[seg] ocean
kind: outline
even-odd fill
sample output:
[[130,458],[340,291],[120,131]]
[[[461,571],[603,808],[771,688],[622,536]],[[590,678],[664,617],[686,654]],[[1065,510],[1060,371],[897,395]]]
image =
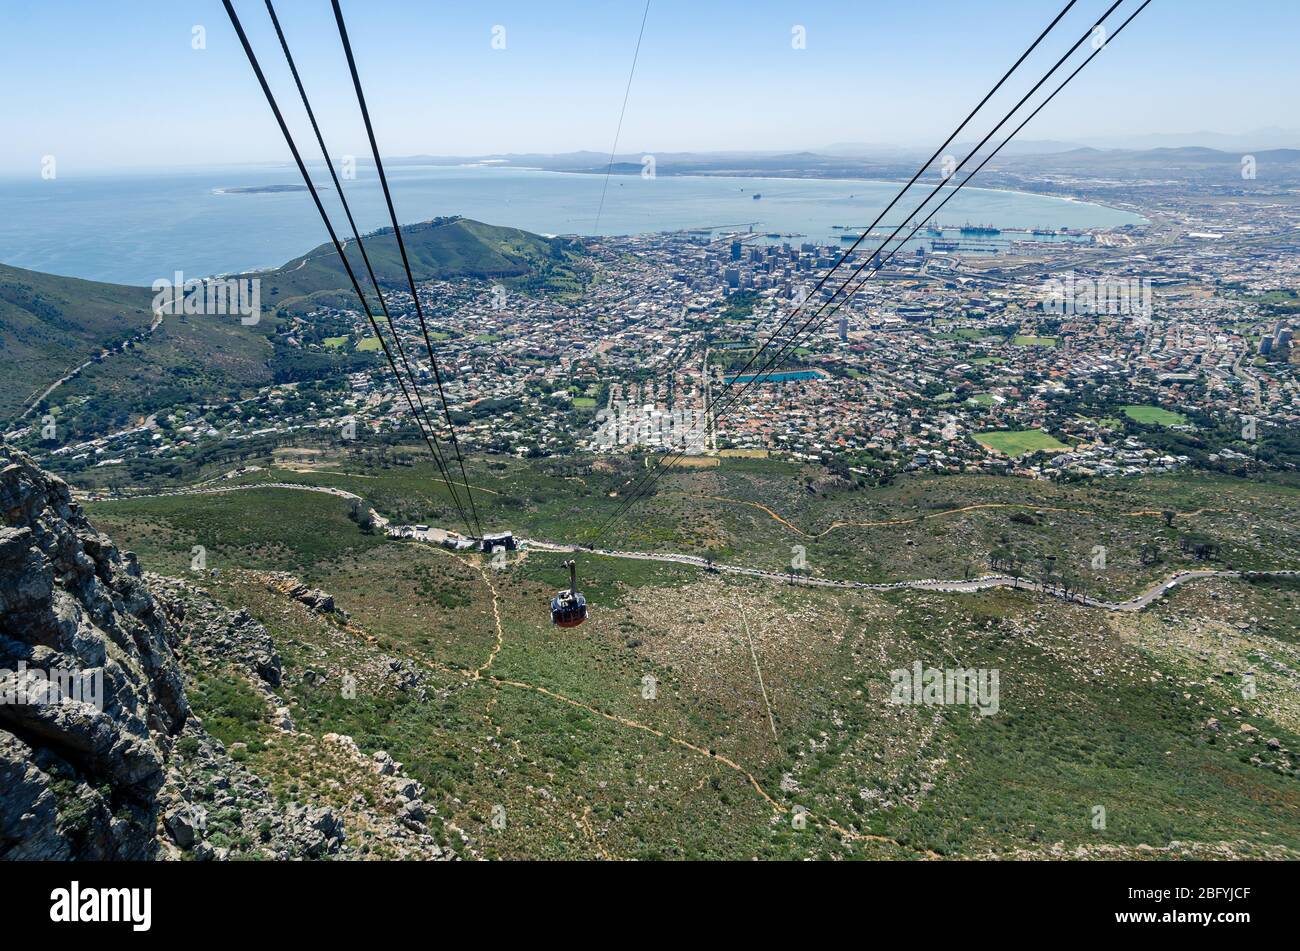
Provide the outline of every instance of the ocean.
[[[178,270],[194,277],[275,267],[328,239],[306,190],[231,192],[301,183],[296,169],[288,165],[242,165],[168,172],[84,175],[62,172],[55,179],[0,177],[0,263],[112,283],[147,285]],[[695,176],[611,176],[601,209],[604,176],[485,166],[391,165],[387,170],[402,223],[454,214],[546,234],[639,234],[673,230],[723,228],[796,235],[775,240],[839,245],[847,229],[866,227],[897,190],[897,184],[865,181]],[[1086,228],[1141,223],[1144,219],[1120,210],[1069,200],[965,187],[941,213],[944,224],[972,223],[1007,228]],[[342,182],[360,227],[366,231],[389,224],[374,169],[359,167],[354,180]],[[322,194],[332,216],[338,207],[332,187]],[[328,173],[321,167],[313,170],[318,183],[328,183]],[[339,209],[335,226],[342,237],[347,225]],[[909,212],[924,193],[918,191],[907,207]]]

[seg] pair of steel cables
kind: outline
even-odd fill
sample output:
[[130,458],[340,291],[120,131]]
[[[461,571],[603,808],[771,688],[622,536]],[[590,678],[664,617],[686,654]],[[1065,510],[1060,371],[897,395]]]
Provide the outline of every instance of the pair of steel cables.
[[[483,534],[438,364],[390,190],[339,2],[332,0],[333,10],[410,292],[461,477],[461,483],[469,507],[468,514],[442,448],[397,327],[393,321],[380,284],[346,198],[271,0],[265,4],[332,181],[337,193],[398,355],[396,359],[335,229],[238,16],[230,0],[223,0],[224,6],[259,83],[371,327],[379,341],[389,367],[410,410],[466,530]],[[406,374],[398,371],[399,359]]]
[[[939,148],[922,165],[856,241],[844,252],[804,299],[784,319],[725,386],[720,397],[713,402],[712,425],[728,414],[752,387],[823,326],[929,221],[967,184],[1152,1],[1145,0],[1107,37],[1105,22],[1125,0],[1116,0],[976,145],[866,259],[859,264],[830,295],[826,297],[754,373],[748,371],[767,352],[876,227],[1038,46],[1078,1],[1070,0]],[[1084,43],[1091,41],[1094,50],[956,186],[948,184]],[[684,435],[681,450],[668,450],[637,482],[615,510],[585,540],[590,548],[636,505],[651,492],[659,479],[687,453],[690,433],[699,425],[698,420]],[[889,251],[884,253],[909,221],[917,221],[910,232]],[[936,206],[927,210],[929,202],[947,187],[951,192]],[[852,288],[851,283],[874,261],[874,268]],[[733,392],[734,385],[743,380],[743,385]]]

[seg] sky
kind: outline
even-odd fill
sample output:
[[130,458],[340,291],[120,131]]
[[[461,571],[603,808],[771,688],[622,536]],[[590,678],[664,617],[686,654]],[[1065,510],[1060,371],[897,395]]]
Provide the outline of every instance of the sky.
[[[1064,0],[652,0],[619,141],[619,152],[821,149],[835,142],[936,146],[1062,7]],[[287,151],[219,0],[0,0],[0,175],[38,174],[43,157],[56,156],[60,176],[83,171],[288,160]],[[341,0],[383,154],[479,155],[506,152],[611,151],[645,0],[464,0]],[[1021,136],[1074,141],[1162,132],[1251,133],[1259,128],[1300,126],[1300,60],[1293,45],[1300,34],[1300,2],[1264,0],[1227,5],[1206,0],[1155,0]],[[365,155],[368,150],[328,0],[282,0],[275,5],[333,153]],[[305,153],[311,136],[262,0],[236,0],[236,8]],[[1053,35],[1023,67],[1022,93],[1107,8],[1109,0],[1079,0]],[[1140,0],[1125,0],[1111,21],[1117,24]]]

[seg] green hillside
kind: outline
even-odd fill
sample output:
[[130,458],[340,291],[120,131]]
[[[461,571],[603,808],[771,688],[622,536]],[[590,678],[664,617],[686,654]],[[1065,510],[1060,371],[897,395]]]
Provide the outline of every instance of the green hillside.
[[[413,275],[417,281],[463,279],[498,280],[519,290],[547,289],[556,292],[577,291],[583,282],[577,263],[580,254],[570,242],[545,238],[519,229],[495,226],[464,218],[448,217],[402,226]],[[271,272],[258,274],[270,286],[269,301],[289,307],[295,299],[330,291],[344,291],[348,300],[355,296],[334,248],[327,242]],[[390,227],[365,236],[366,249],[379,281],[387,288],[405,288],[406,279],[397,242]],[[346,252],[358,278],[365,279],[364,263],[355,242],[347,242]]]
[[[274,381],[321,378],[356,369],[357,354],[310,354],[283,343],[276,333],[286,315],[311,311],[322,303],[354,309],[356,298],[331,246],[324,244],[274,270],[245,276],[262,279],[261,320],[247,327],[233,317],[169,315],[152,332],[152,289],[106,284],[0,265],[0,337],[7,385],[0,390],[0,418],[7,429],[48,387],[82,365],[35,410],[57,412],[65,432],[83,436],[117,429],[160,408],[249,392]],[[578,249],[567,242],[460,218],[444,218],[403,227],[415,279],[496,279],[522,292],[579,293],[585,281]],[[367,250],[384,287],[405,286],[405,276],[391,228],[367,238]],[[361,258],[353,243],[348,249],[361,275]]]
[[[99,283],[0,265],[0,340],[3,344],[6,386],[0,389],[0,417],[10,426],[30,405],[35,407],[27,422],[48,409],[57,413],[66,433],[86,434],[118,428],[161,407],[199,399],[216,392],[231,392],[270,381],[274,317],[266,312],[256,326],[242,326],[237,318],[190,315],[167,316],[152,332],[152,289]],[[68,377],[46,400],[35,401],[52,383]]]
[[[284,661],[284,678],[268,704],[199,708],[247,746],[246,762],[269,788],[342,806],[355,795],[324,762],[291,748],[270,715],[283,704],[303,734],[352,736],[367,756],[384,749],[424,786],[431,813],[471,837],[481,857],[547,859],[1290,858],[1300,856],[1300,690],[1300,580],[1225,576],[1187,583],[1140,611],[1117,611],[1008,588],[971,592],[816,588],[659,561],[579,553],[579,580],[591,607],[587,624],[567,630],[552,627],[547,607],[571,555],[533,546],[494,568],[488,560],[359,529],[342,498],[265,483],[332,487],[362,494],[384,515],[443,524],[455,519],[445,488],[415,446],[404,449],[406,465],[369,465],[360,447],[334,448],[315,457],[317,469],[277,468],[271,452],[249,459],[264,467],[207,494],[90,502],[90,518],[150,570],[194,579],[232,610],[244,609],[268,628]],[[612,550],[710,554],[720,563],[787,572],[793,544],[804,546],[810,576],[875,582],[980,575],[998,551],[1014,550],[1035,578],[1051,554],[1054,574],[1082,579],[1096,597],[1124,599],[1184,570],[1290,568],[1300,565],[1300,510],[1296,485],[1182,473],[1084,485],[972,476],[905,476],[888,487],[807,492],[804,467],[783,461],[724,458],[716,468],[670,470],[658,490],[604,540]],[[532,539],[579,540],[617,507],[610,494],[636,473],[636,460],[469,458],[466,466],[485,523]],[[891,696],[894,673],[917,664],[998,671],[998,710],[985,715],[970,704],[906,705]],[[324,618],[266,582],[271,570],[329,592],[348,620]],[[1203,536],[1220,543],[1214,561],[1199,561],[1179,542]],[[405,665],[419,677],[420,693],[384,674]],[[190,571],[192,545],[207,546],[208,573]],[[341,694],[341,675],[356,670],[356,697]],[[1091,565],[1093,544],[1111,552],[1104,569]],[[503,829],[491,825],[494,808],[510,816]]]
[[43,388],[104,347],[118,347],[134,335],[147,330],[151,322],[150,293],[145,289],[86,281],[31,271],[0,264],[0,347],[5,355],[6,385],[0,389],[0,417],[11,417]]

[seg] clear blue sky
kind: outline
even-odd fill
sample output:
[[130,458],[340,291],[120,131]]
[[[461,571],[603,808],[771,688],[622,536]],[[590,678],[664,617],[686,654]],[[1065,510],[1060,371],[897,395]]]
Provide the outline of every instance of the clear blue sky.
[[[653,0],[619,151],[816,148],[836,142],[936,144],[1062,5],[1065,0]],[[61,176],[82,169],[283,160],[288,156],[220,4],[215,0],[5,0],[0,7],[0,73],[5,105],[0,114],[0,174],[20,174],[53,153]],[[520,1],[345,0],[344,8],[382,147],[387,155],[610,149],[644,0]],[[1300,2],[1285,0],[1222,4],[1204,0],[1158,0],[1022,135],[1072,140],[1153,132],[1245,132],[1268,126],[1298,126]],[[276,6],[335,153],[365,154],[365,144],[328,0],[283,0]],[[262,0],[239,0],[236,5],[296,131],[307,132]],[[1081,0],[1062,26],[1055,50],[1063,50],[1107,4],[1102,0]],[[791,49],[791,28],[806,27],[807,49]],[[492,27],[506,28],[506,50],[491,49]],[[195,24],[206,29],[206,50],[190,48]],[[1046,67],[1047,54],[1025,64]]]

